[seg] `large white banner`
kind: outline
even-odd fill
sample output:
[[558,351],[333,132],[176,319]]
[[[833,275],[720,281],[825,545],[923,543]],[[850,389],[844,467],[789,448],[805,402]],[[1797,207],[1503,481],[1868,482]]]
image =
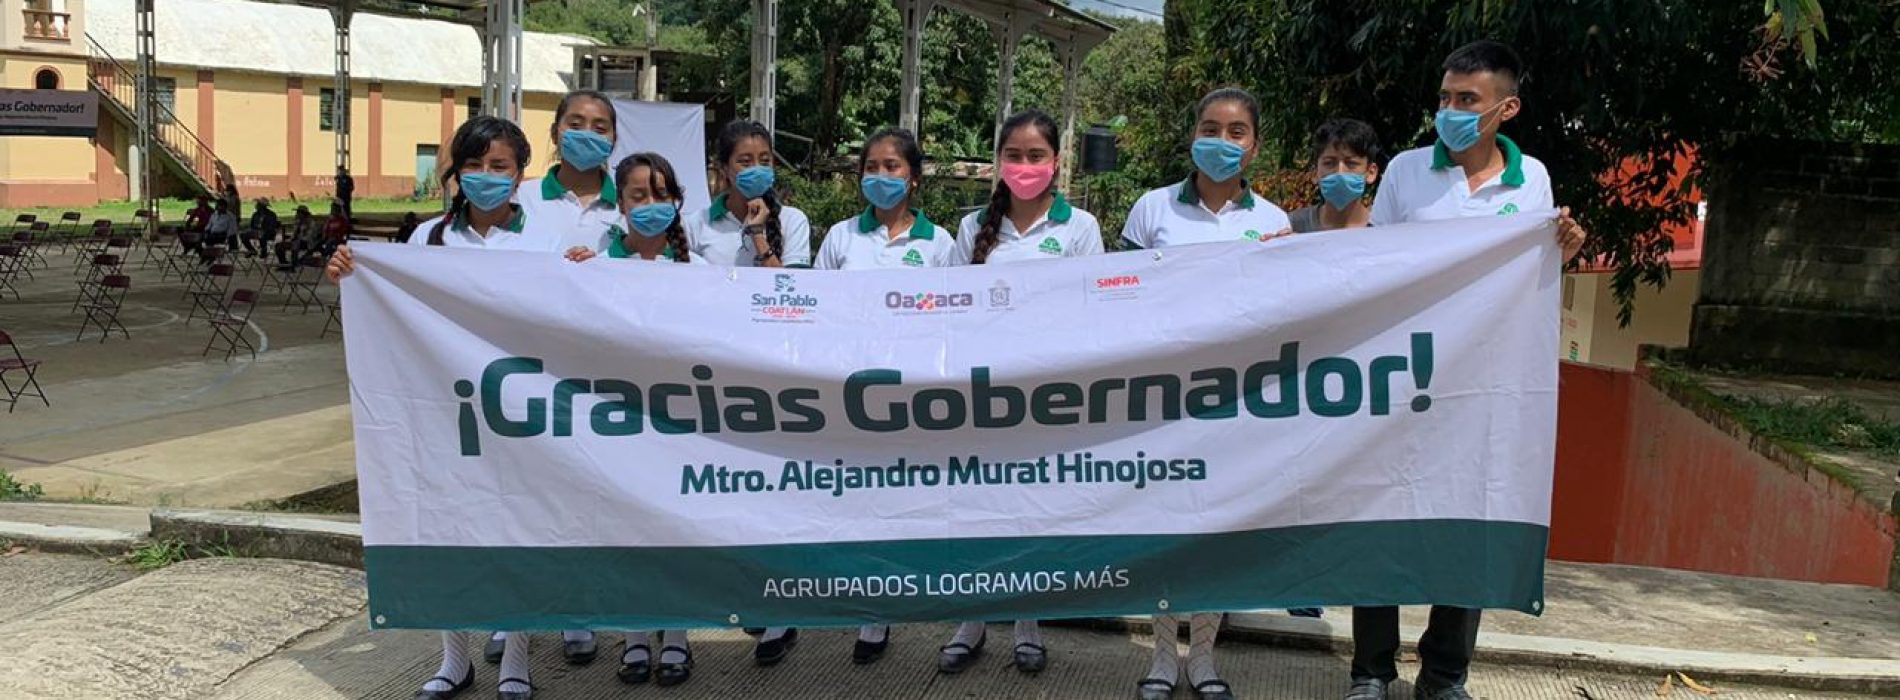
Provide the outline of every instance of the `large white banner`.
[[1435,603],[1539,611],[1554,448],[1559,261],[1548,214],[1476,219],[1006,265],[860,272],[720,268],[598,259],[577,265],[551,255],[364,244],[342,289],[372,611],[377,626],[487,629],[632,628],[1058,617],[1339,604]]

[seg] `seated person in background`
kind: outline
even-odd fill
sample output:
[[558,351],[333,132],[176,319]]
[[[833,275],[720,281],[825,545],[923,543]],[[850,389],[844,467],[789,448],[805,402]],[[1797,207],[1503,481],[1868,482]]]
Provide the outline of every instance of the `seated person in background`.
[[219,200],[207,224],[203,241],[205,245],[214,246],[222,246],[232,241],[237,231],[237,221],[228,204],[224,200]]
[[208,224],[210,217],[213,212],[209,205],[207,197],[201,195],[196,198],[196,205],[187,212],[184,230],[188,232],[204,232]]
[[410,238],[419,226],[419,216],[413,211],[405,214],[400,225],[395,234],[394,241],[398,243],[407,243]]
[[320,243],[322,254],[326,259],[337,247],[347,241],[352,230],[351,222],[346,215],[342,203],[333,203],[330,214],[323,226],[321,239]]
[[299,205],[296,210],[291,228],[283,240],[276,244],[275,251],[280,270],[290,270],[297,259],[303,257],[313,246],[314,237],[318,234],[312,215],[307,206]]
[[256,207],[250,219],[248,227],[240,233],[240,240],[245,251],[253,258],[262,257],[277,235],[280,226],[280,222],[275,212],[271,209],[269,199],[261,198],[256,201]]

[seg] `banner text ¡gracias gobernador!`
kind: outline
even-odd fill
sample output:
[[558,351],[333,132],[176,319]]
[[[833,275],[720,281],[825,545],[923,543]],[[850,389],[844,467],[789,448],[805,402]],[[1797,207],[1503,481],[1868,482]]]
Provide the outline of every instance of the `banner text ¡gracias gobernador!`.
[[[854,429],[871,432],[1015,427],[1027,422],[1051,426],[1128,421],[1220,420],[1240,417],[1242,406],[1250,416],[1265,419],[1294,417],[1304,410],[1321,417],[1347,417],[1364,410],[1373,415],[1389,415],[1393,375],[1410,374],[1417,393],[1408,404],[1412,412],[1424,412],[1432,405],[1428,390],[1434,365],[1432,333],[1411,333],[1411,355],[1382,355],[1364,364],[1346,357],[1323,357],[1301,365],[1298,342],[1282,343],[1277,357],[1241,368],[1219,367],[1176,373],[1097,379],[1090,383],[1052,382],[1029,388],[992,383],[990,366],[971,367],[968,389],[935,387],[904,394],[902,372],[890,369],[863,369],[849,375],[842,384],[845,418]],[[501,438],[570,437],[577,427],[602,437],[636,435],[649,428],[659,434],[792,432],[815,433],[826,429],[829,417],[814,405],[822,394],[816,388],[785,388],[773,393],[758,387],[713,385],[714,370],[703,364],[691,368],[695,384],[660,382],[641,386],[623,379],[562,378],[553,384],[551,395],[526,398],[510,408],[503,401],[503,386],[510,377],[543,374],[542,360],[510,356],[489,362],[478,382],[463,378],[452,385],[460,401],[458,416],[461,455],[480,456],[482,429]],[[593,394],[600,399],[583,417],[574,415],[574,398]],[[1327,383],[1337,376],[1339,396],[1328,395]]]

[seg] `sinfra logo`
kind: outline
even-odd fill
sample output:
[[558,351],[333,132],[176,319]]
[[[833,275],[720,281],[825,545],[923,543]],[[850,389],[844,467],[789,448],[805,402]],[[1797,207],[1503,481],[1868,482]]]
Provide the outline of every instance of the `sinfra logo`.
[[912,294],[892,291],[885,294],[885,304],[889,309],[898,310],[926,312],[971,307],[974,303],[974,295],[970,293],[918,293]]

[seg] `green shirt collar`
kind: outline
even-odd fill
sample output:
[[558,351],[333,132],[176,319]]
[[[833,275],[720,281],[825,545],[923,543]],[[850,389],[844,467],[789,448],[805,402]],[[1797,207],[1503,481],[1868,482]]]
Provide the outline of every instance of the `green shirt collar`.
[[[1066,224],[1071,220],[1073,213],[1073,207],[1062,194],[1058,192],[1047,214],[1047,219],[1056,223]],[[979,220],[987,215],[987,206],[977,211]]]
[[725,217],[730,212],[726,202],[727,198],[724,193],[715,198],[712,204],[707,211],[707,219],[708,223],[716,222]]
[[[911,213],[915,216],[915,220],[909,232],[909,237],[920,240],[934,240],[935,226],[920,210],[912,209]],[[868,234],[877,230],[881,225],[875,215],[875,209],[868,206],[859,217],[858,226],[860,233]]]
[[[1499,180],[1504,186],[1517,187],[1522,186],[1525,180],[1522,168],[1522,158],[1521,150],[1509,137],[1499,134],[1496,138],[1506,160],[1506,166]],[[1444,170],[1455,165],[1448,148],[1441,139],[1434,144],[1432,170]]]
[[[623,259],[631,258],[635,256],[630,249],[625,246],[624,241],[628,232],[616,225],[608,229],[609,244],[606,254],[608,258]],[[657,259],[673,260],[674,256],[674,251],[669,243],[659,254]]]
[[[1180,186],[1180,190],[1177,195],[1177,200],[1184,204],[1201,204],[1200,197],[1194,186],[1194,176],[1190,175]],[[1237,203],[1242,209],[1252,209],[1255,204],[1255,199],[1252,193],[1250,184],[1243,179],[1242,184],[1243,195]]]
[[[557,164],[549,168],[546,175],[541,181],[541,194],[544,200],[553,200],[562,198],[570,191],[558,181],[556,174],[561,166]],[[615,198],[606,196],[608,192],[618,193],[617,188],[611,174],[603,172],[603,183],[600,197],[596,202],[605,201],[611,203]]]
[[[510,203],[510,207],[514,214],[504,226],[505,230],[515,233],[521,233],[525,227],[526,216],[525,209],[516,204]],[[458,212],[454,217],[452,223],[453,228],[460,231],[467,231],[469,227],[466,216],[466,212]]]

